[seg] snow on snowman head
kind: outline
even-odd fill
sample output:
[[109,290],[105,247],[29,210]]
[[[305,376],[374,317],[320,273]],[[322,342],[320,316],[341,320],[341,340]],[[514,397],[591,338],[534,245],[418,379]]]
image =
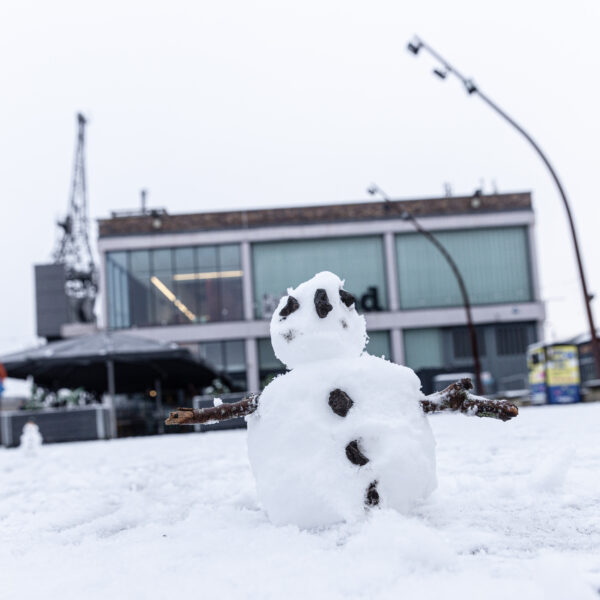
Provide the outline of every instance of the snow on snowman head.
[[272,317],[270,329],[272,346],[277,357],[291,369],[306,363],[339,358],[354,358],[360,356],[366,343],[366,326],[364,317],[357,313],[354,297],[343,289],[344,281],[333,273],[325,271],[317,274],[311,279],[301,284],[295,289],[288,289],[288,295],[283,297]]

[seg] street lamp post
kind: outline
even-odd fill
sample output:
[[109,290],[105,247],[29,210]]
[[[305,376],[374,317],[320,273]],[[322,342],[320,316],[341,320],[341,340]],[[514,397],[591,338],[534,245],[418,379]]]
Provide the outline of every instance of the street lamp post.
[[[457,281],[464,305],[474,366],[475,381],[478,395],[484,393],[481,375],[481,366],[479,356],[478,342],[472,316],[470,301],[464,280],[460,271],[454,260],[442,243],[430,232],[424,228],[414,216],[408,211],[401,207],[400,217],[402,220],[409,221],[417,231],[425,237],[437,248],[449,265]],[[387,206],[395,206],[387,195],[376,184],[372,184],[367,190],[369,194],[373,195],[377,194],[385,200]]]
[[407,49],[416,56],[422,48],[440,63],[442,68],[437,68],[433,71],[438,77],[445,79],[448,74],[454,74],[463,84],[468,94],[477,94],[482,100],[521,134],[531,145],[547,167],[557,187],[566,211],[574,246],[579,274],[589,326],[597,377],[600,377],[600,350],[591,305],[592,296],[589,292],[584,272],[582,259],[572,214],[566,193],[554,169],[546,156],[542,151],[540,147],[530,135],[503,110],[475,85],[474,81],[465,77],[452,66],[440,55],[421,39],[417,38],[407,45]]

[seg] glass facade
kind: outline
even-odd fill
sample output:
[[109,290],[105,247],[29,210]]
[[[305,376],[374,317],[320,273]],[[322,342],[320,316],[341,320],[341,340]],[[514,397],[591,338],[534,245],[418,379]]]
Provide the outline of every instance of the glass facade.
[[245,342],[242,340],[228,340],[224,341],[206,342],[198,344],[198,352],[201,358],[213,366],[217,371],[224,372],[230,379],[234,387],[233,391],[246,391],[247,385]]
[[256,318],[263,319],[270,318],[280,299],[289,287],[295,287],[321,271],[327,270],[336,273],[340,278],[345,279],[345,288],[357,298],[361,312],[384,310],[388,307],[383,248],[383,238],[379,236],[255,243],[252,247],[253,254],[254,298]]
[[107,270],[108,324],[111,329],[238,320],[243,319],[242,276],[239,244],[216,246],[196,246],[147,250],[136,250],[107,253]]
[[[527,346],[537,340],[537,331],[535,322],[513,322],[506,324],[489,324],[476,327],[482,370],[491,373],[493,380],[487,392],[493,392],[497,390],[518,389],[527,387],[527,368],[525,355]],[[456,327],[408,329],[404,331],[405,364],[415,370],[420,377],[426,394],[432,391],[432,378],[438,373],[473,371],[473,358],[467,327]]]
[[[465,282],[472,305],[532,301],[527,229],[523,227],[496,228],[435,232],[436,236],[457,263]],[[396,235],[400,305],[402,309],[411,309],[459,306],[463,304],[458,285],[451,269],[437,248],[421,234],[410,234]]]
[[369,340],[365,348],[368,353],[374,356],[387,358],[387,360],[391,360],[390,336],[388,331],[374,331],[368,333]]
[[[108,327],[114,329],[239,321],[244,321],[241,253],[239,244],[220,244],[106,252],[106,288]],[[296,286],[320,271],[330,270],[345,280],[345,288],[355,296],[358,311],[362,313],[389,310],[383,233],[373,235],[251,243],[252,282],[254,319],[269,319],[287,288]],[[472,305],[533,301],[528,230],[525,225],[493,228],[444,231],[434,233],[457,263],[465,280]],[[400,310],[430,309],[462,306],[462,298],[452,271],[438,250],[422,235],[410,232],[395,235]],[[471,344],[466,328],[444,326],[402,330],[406,364],[420,373],[425,391],[435,373],[472,370]],[[525,346],[536,339],[536,323],[512,323],[478,325],[477,333],[483,369],[492,372],[503,389],[508,389],[510,378],[519,379]],[[186,333],[187,346],[229,377],[236,390],[247,390],[248,380],[255,382],[256,373],[247,373],[245,339],[202,342]],[[258,374],[261,388],[286,367],[275,357],[269,338],[258,341]],[[390,331],[370,331],[366,352],[392,360]],[[226,327],[223,337],[255,336],[241,323],[235,323],[235,330]],[[395,321],[383,315],[370,321],[373,326],[390,328]]]
[[264,338],[257,340],[259,364],[259,378],[261,390],[275,377],[275,376],[286,372],[286,366],[276,357],[272,347],[270,338]]
[[[285,366],[275,355],[272,347],[270,338],[258,339],[259,374],[261,389],[265,387],[276,375],[287,372]],[[376,331],[368,333],[369,340],[366,346],[366,351],[373,356],[384,357],[391,361],[390,340],[389,331]]]
[[404,330],[405,364],[416,371],[425,368],[443,368],[445,363],[444,357],[442,331],[440,328],[420,328]]

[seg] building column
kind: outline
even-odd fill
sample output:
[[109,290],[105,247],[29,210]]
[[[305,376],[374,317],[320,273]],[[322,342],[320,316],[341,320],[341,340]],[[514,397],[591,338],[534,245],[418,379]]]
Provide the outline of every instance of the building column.
[[[243,273],[242,280],[243,302],[243,312],[245,321],[253,321],[255,317],[254,312],[253,279],[251,245],[249,241],[241,241],[241,264]],[[255,392],[260,392],[260,387],[259,367],[257,342],[256,338],[245,338],[245,354],[248,391]]]
[[[396,312],[400,310],[396,247],[394,232],[386,232],[384,235],[384,246],[386,279],[388,294],[389,311]],[[393,327],[390,332],[391,360],[398,364],[404,364],[405,357],[404,356],[403,333],[401,329]]]
[[108,319],[109,310],[108,306],[109,302],[109,296],[107,282],[106,252],[100,252],[99,260],[98,283],[98,290],[102,290],[104,293],[99,294],[101,303],[100,316],[100,321],[98,324],[100,328],[109,329],[109,317]]
[[535,226],[532,222],[527,228],[527,236],[529,248],[529,263],[531,279],[532,295],[532,299],[535,301],[541,301],[540,286],[538,269],[537,254],[536,241]]
[[115,376],[115,367],[113,359],[109,359],[106,364],[107,370],[107,395],[104,396],[105,401],[109,411],[109,430],[109,438],[117,438],[118,431],[117,422],[115,400],[116,391]]
[[246,363],[247,375],[247,383],[248,391],[253,392],[260,392],[259,362],[258,357],[258,347],[256,338],[247,338],[245,341]]
[[242,286],[243,290],[243,308],[244,320],[248,321],[252,321],[254,318],[253,286],[252,281],[253,276],[252,271],[252,263],[250,242],[242,240],[241,245]]
[[405,364],[405,356],[404,349],[403,330],[401,329],[392,329],[390,332],[392,362],[403,365]]
[[385,269],[386,273],[386,282],[388,290],[388,310],[393,311],[398,311],[400,307],[399,303],[398,284],[397,266],[395,242],[395,234],[392,232],[385,232],[384,237]]

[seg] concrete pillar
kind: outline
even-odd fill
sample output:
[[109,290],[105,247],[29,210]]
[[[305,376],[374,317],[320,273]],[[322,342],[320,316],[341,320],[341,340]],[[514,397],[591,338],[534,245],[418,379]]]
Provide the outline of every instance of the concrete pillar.
[[107,360],[107,384],[108,394],[106,395],[110,418],[110,433],[109,437],[113,438],[117,438],[117,422],[116,417],[115,396],[116,392],[115,379],[115,368],[113,360]]
[[164,418],[163,414],[162,391],[162,383],[159,377],[155,381],[156,401],[156,405],[155,409],[158,417],[158,434],[164,434]]
[[248,391],[253,392],[260,392],[259,364],[258,353],[258,347],[256,338],[249,338],[245,340],[246,361],[247,375],[247,383]]
[[[242,283],[243,287],[243,312],[245,321],[251,321],[255,320],[254,309],[253,278],[252,263],[251,245],[249,241],[243,241],[241,244],[241,261],[243,273]],[[257,341],[255,338],[247,338],[245,342],[246,366],[248,391],[254,392],[258,392],[260,388],[259,367]]]
[[97,439],[106,439],[105,418],[105,407],[101,405],[96,405],[96,423]]
[[399,304],[398,283],[397,266],[395,240],[395,234],[392,232],[385,232],[384,237],[385,271],[386,275],[386,282],[388,290],[388,310],[393,311],[398,311],[400,307]]
[[404,343],[403,338],[403,329],[392,329],[390,332],[391,352],[392,356],[391,357],[393,362],[404,365],[405,363]]
[[244,320],[248,321],[252,321],[254,317],[253,283],[251,248],[250,242],[244,240],[241,244],[241,263],[243,275],[242,276],[243,302],[243,308]]

